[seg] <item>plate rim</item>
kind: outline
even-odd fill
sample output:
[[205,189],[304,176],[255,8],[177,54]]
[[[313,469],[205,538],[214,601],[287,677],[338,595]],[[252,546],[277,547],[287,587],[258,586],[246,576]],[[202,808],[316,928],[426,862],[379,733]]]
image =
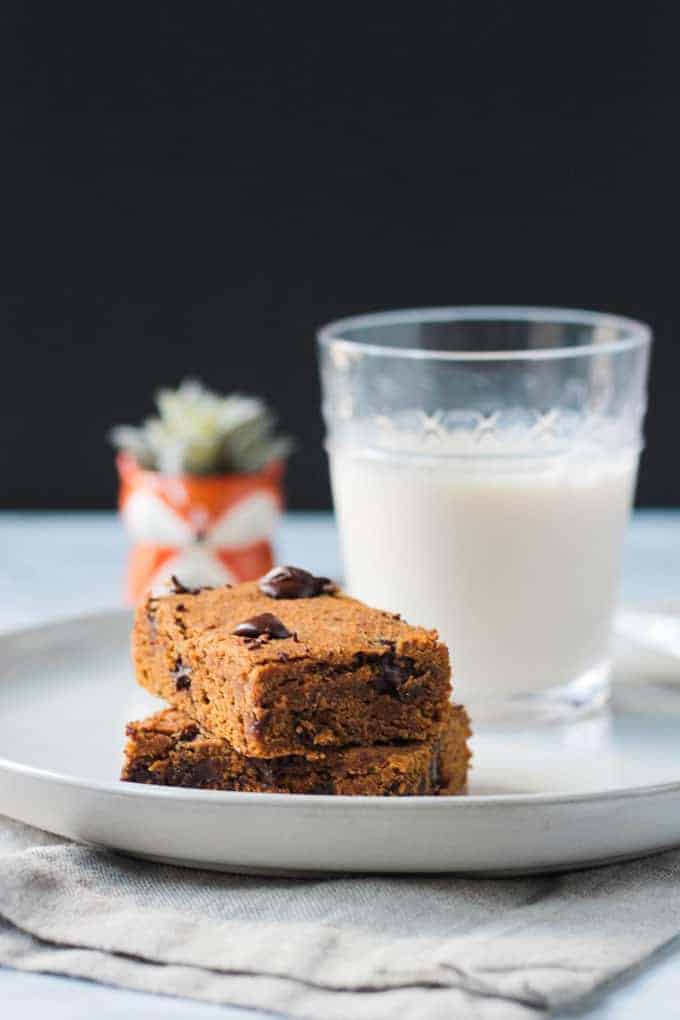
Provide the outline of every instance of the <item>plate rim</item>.
[[[287,794],[208,790],[138,784],[121,780],[111,781],[84,778],[25,764],[0,755],[0,772],[51,784],[55,783],[84,791],[136,799],[152,798],[187,803],[223,805],[235,804],[288,809],[307,807],[358,810],[368,805],[379,810],[395,810],[400,811],[432,809],[438,812],[452,810],[462,811],[495,807],[564,806],[574,804],[611,803],[615,801],[680,795],[680,779],[662,783],[587,792],[549,793],[470,794],[454,796],[384,797],[363,795]],[[16,638],[44,637],[51,631],[82,625],[106,625],[131,619],[130,608],[112,608],[61,617],[42,624],[23,626],[0,632],[0,646]]]

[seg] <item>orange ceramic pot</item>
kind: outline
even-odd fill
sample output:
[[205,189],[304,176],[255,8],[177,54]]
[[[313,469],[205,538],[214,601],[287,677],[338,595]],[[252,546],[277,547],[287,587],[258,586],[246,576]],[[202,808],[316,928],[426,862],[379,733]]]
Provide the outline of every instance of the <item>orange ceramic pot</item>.
[[167,475],[141,468],[130,454],[120,453],[116,459],[120,479],[119,506],[127,530],[134,543],[130,556],[127,579],[127,597],[136,602],[150,590],[162,590],[173,573],[186,586],[218,585],[254,579],[267,572],[273,564],[271,539],[283,506],[282,487],[283,463],[274,461],[258,473],[239,475]]

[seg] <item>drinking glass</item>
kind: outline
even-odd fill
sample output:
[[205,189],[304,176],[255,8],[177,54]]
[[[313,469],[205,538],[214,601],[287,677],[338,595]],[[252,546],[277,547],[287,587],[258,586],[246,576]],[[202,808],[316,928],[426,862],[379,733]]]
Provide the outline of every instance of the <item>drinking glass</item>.
[[610,639],[624,534],[632,502],[641,445],[651,332],[644,323],[600,313],[545,308],[455,307],[386,312],[349,318],[326,325],[318,334],[323,400],[331,478],[348,590],[368,603],[400,613],[411,622],[436,628],[450,649],[454,670],[454,696],[471,707],[476,719],[527,721],[575,716],[604,705],[609,697]]

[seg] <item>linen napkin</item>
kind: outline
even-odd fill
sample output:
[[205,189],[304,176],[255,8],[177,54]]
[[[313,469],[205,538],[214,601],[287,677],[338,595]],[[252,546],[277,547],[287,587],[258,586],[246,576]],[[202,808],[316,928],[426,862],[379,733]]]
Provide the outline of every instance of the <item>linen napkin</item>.
[[335,876],[308,878],[245,876],[163,866],[72,843],[0,817],[0,964],[21,969],[70,975],[132,989],[255,1008],[308,1020],[381,1020],[403,1014],[411,1020],[443,1020],[458,1016],[482,1020],[529,1020],[552,1008],[572,1004],[639,963],[680,931],[680,850],[634,862],[569,874],[493,880],[446,877]]

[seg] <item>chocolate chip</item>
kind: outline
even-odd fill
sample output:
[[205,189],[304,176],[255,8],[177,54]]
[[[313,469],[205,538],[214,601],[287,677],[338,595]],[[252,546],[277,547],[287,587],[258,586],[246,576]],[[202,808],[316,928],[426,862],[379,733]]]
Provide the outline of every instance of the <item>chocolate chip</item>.
[[182,730],[178,738],[182,741],[189,742],[195,740],[199,733],[199,728],[194,722]]
[[268,785],[275,785],[277,777],[274,767],[265,759],[258,759],[256,762],[256,769],[262,782]]
[[[406,796],[405,783],[403,775],[401,775],[393,781],[383,795]],[[425,791],[419,789],[418,792],[421,793]]]
[[205,758],[197,763],[194,768],[192,775],[193,783],[199,786],[211,784],[222,780],[222,768],[218,760],[209,758]]
[[213,590],[212,586],[201,586],[192,588],[184,585],[175,575],[171,575],[171,592],[174,594],[184,594],[195,595],[204,590]]
[[260,738],[266,731],[267,724],[265,719],[256,718],[247,724],[247,732],[252,735]]
[[320,780],[315,783],[315,784],[309,791],[310,794],[315,795],[332,795],[335,791],[335,786],[333,782]]
[[388,655],[379,660],[380,668],[370,679],[369,683],[378,694],[386,694],[400,701],[405,702],[413,700],[422,693],[422,685],[416,685],[406,686],[408,680],[415,676],[415,662],[409,658],[396,659],[394,656]]
[[263,594],[276,599],[290,598],[292,599],[313,597],[323,593],[332,594],[337,591],[337,586],[326,577],[318,577],[300,568],[289,566],[276,566],[259,581],[259,589]]
[[432,790],[436,791],[440,789],[442,780],[441,771],[441,753],[437,750],[432,756],[430,761],[429,772],[430,785]]
[[146,604],[146,615],[150,636],[153,641],[157,635],[157,624],[156,613],[158,606],[158,599],[153,597],[149,597]]
[[294,738],[295,744],[305,747],[310,748],[314,746],[314,732],[307,729],[300,725],[295,726],[295,734]]
[[377,694],[390,694],[391,696],[395,696],[395,690],[389,683],[384,673],[378,673],[368,682]]
[[363,652],[359,652],[354,654],[352,661],[353,668],[360,668],[365,665],[379,661],[375,655],[371,655]]
[[143,762],[127,767],[124,774],[121,777],[123,781],[136,783],[153,784],[158,785],[158,780],[154,775],[149,772],[148,764]]
[[191,686],[191,667],[180,658],[178,658],[175,663],[174,669],[170,671],[170,675],[175,679],[175,686],[177,691],[186,690]]
[[236,636],[247,638],[256,638],[266,635],[275,639],[284,639],[294,636],[277,617],[270,613],[263,613],[248,619],[237,625],[232,632]]
[[384,664],[382,675],[385,682],[389,687],[398,690],[409,678],[411,671],[408,664],[394,661],[390,661]]

